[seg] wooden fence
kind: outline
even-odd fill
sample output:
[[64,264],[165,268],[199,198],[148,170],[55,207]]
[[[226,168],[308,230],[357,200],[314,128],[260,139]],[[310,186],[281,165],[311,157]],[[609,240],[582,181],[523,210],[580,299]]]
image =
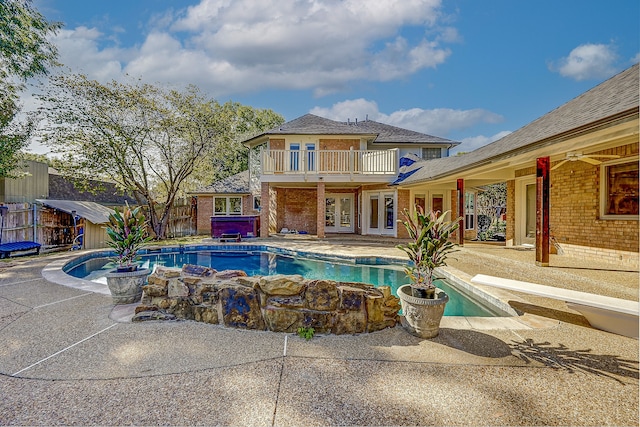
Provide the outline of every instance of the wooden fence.
[[[45,248],[63,247],[72,245],[76,232],[71,214],[62,211],[37,204],[25,203],[13,203],[4,205],[9,209],[1,219],[0,243],[10,243],[22,241],[35,241],[41,244]],[[172,208],[167,229],[167,237],[179,237],[196,234],[195,220],[196,216],[196,206],[189,200],[183,200]]]
[[14,203],[7,204],[8,210],[0,220],[1,234],[0,232],[1,243],[9,243],[23,241],[36,241],[46,247],[51,246],[59,246],[70,245],[75,237],[74,233],[73,220],[71,215],[61,211],[27,203]]

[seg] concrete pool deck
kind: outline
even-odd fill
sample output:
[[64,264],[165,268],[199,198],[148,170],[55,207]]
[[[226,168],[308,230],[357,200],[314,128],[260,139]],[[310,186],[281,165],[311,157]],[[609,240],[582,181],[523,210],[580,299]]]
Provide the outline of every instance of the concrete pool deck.
[[[439,337],[423,341],[398,328],[356,336],[318,336],[307,342],[294,335],[228,329],[194,322],[150,322],[139,324],[122,322],[108,295],[57,284],[42,277],[42,270],[53,262],[71,258],[69,253],[16,259],[0,264],[0,418],[2,425],[121,425],[125,424],[220,425],[638,425],[638,341],[591,328],[562,302],[512,293],[499,295],[535,323],[521,328],[500,328],[493,325],[443,325]],[[469,244],[451,260],[449,270],[464,278],[479,273],[547,284],[638,300],[638,274],[604,264],[600,265],[552,257],[550,268],[533,267],[533,252]],[[274,239],[271,244],[335,253],[390,256],[398,249],[375,242],[328,239],[323,241]]]

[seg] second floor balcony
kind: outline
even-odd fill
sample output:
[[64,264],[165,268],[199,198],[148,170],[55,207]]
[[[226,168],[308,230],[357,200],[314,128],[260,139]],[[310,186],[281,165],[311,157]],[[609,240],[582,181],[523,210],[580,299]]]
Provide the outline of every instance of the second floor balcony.
[[280,174],[303,175],[309,174],[328,175],[332,174],[339,175],[397,175],[398,169],[398,148],[389,150],[262,150],[261,155],[261,167],[263,175]]

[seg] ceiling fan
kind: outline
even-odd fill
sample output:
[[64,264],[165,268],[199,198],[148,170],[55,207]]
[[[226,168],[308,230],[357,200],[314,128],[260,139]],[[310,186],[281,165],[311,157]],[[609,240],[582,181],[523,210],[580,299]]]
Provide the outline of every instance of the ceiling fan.
[[580,152],[566,152],[566,158],[555,165],[550,169],[553,170],[558,168],[565,163],[571,161],[571,162],[579,160],[593,165],[598,165],[603,162],[594,158],[608,158],[612,159],[621,157],[618,155],[586,155]]

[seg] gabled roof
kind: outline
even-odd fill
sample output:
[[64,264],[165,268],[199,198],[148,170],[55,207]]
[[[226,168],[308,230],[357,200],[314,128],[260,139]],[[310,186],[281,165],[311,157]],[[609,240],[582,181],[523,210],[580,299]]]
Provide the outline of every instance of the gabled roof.
[[249,194],[249,171],[246,170],[215,182],[208,186],[201,188],[191,193],[193,194]]
[[300,117],[285,123],[260,135],[245,141],[244,144],[249,144],[255,140],[268,136],[287,135],[350,135],[371,138],[374,143],[387,144],[437,144],[458,145],[458,142],[377,122],[371,120],[340,122],[328,119],[311,114],[306,114]]
[[494,142],[462,155],[431,160],[421,161],[421,169],[402,182],[402,184],[422,182],[467,170],[479,165],[526,149],[550,138],[626,113],[637,114],[640,103],[639,66],[636,64],[631,67],[516,131]]

